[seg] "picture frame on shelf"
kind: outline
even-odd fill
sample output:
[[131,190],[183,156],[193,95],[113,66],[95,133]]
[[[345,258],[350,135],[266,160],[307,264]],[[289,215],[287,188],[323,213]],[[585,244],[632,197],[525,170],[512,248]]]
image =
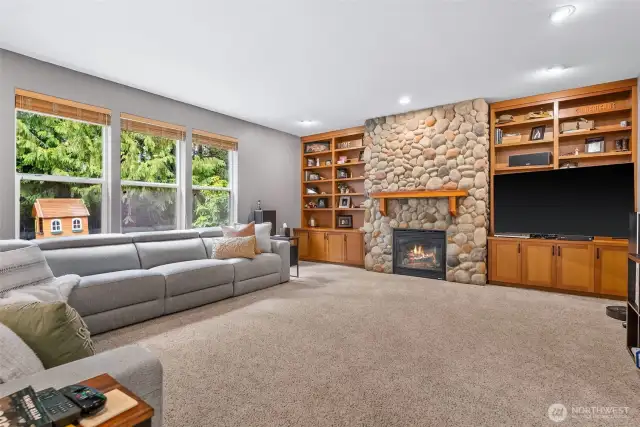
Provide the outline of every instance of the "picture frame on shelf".
[[347,161],[347,156],[339,156],[337,163],[338,164],[345,164]]
[[337,228],[353,228],[353,216],[351,215],[338,215],[337,218]]
[[306,195],[315,195],[319,194],[319,192],[318,187],[311,186],[307,186],[305,190]]
[[360,160],[358,161],[364,161],[364,150],[362,151],[360,151],[358,159]]
[[328,208],[328,198],[318,198],[317,203],[317,208]]
[[326,161],[325,159],[325,166],[331,166],[332,162],[331,164],[331,160],[327,159]]
[[306,154],[324,152],[326,151],[330,151],[330,142],[326,141],[328,142],[310,142],[305,144],[304,149],[304,153]]
[[349,176],[348,170],[343,168],[340,168],[336,170],[336,175],[338,179],[345,179],[349,177],[348,174]]
[[339,201],[339,208],[347,209],[350,208],[351,204],[351,196],[340,196]]
[[605,150],[605,141],[603,137],[595,137],[591,138],[586,138],[585,143],[585,153],[603,153]]
[[307,158],[306,161],[307,167],[312,167],[316,166],[316,162],[315,159],[310,157],[311,158]]
[[314,172],[310,172],[308,177],[308,181],[318,181],[321,179],[319,174]]
[[537,126],[532,128],[531,130],[530,137],[530,141],[539,141],[544,139],[546,130],[546,125],[540,125],[542,126]]

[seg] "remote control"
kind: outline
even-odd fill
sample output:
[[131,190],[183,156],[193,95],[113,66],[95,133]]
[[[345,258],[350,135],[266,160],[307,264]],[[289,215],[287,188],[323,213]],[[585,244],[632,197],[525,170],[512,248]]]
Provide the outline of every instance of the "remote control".
[[55,427],[66,427],[67,425],[72,424],[79,420],[81,416],[81,409],[59,391],[52,388],[48,388],[36,393],[37,398],[41,403],[54,424]]
[[72,385],[59,389],[63,394],[80,408],[82,416],[88,416],[95,415],[103,409],[106,403],[107,399],[103,393],[93,388],[81,385]]

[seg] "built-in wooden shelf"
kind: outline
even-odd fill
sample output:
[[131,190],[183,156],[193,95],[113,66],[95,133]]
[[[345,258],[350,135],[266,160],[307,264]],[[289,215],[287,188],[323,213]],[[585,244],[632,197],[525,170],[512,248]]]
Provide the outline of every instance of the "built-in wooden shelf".
[[339,211],[363,211],[366,209],[364,208],[337,208],[334,210]]
[[356,161],[358,162],[353,162],[338,164],[334,165],[337,167],[352,166],[365,164],[367,162],[361,161]]
[[321,169],[330,168],[334,166],[332,165],[322,165],[322,166],[304,167],[304,170],[308,170]]
[[338,228],[316,227],[302,227],[300,228],[294,228],[294,232],[296,230],[309,231],[328,232],[337,231],[341,232],[354,233],[364,233],[357,228],[350,228],[352,229],[344,228]]
[[552,165],[543,165],[521,166],[510,167],[506,165],[500,164],[495,167],[495,174],[502,173],[509,173],[529,171],[544,170],[550,170],[555,167]]
[[457,212],[456,197],[464,197],[468,196],[468,191],[464,190],[425,190],[423,191],[409,191],[387,192],[370,193],[370,197],[374,199],[381,199],[379,209],[380,213],[384,216],[386,216],[387,209],[386,202],[389,199],[420,198],[449,198],[449,211],[453,217]]
[[532,146],[542,145],[555,142],[553,141],[555,140],[544,140],[540,141],[528,141],[515,143],[501,144],[497,144],[493,147],[497,150],[505,148],[513,147]]
[[359,150],[361,151],[365,149],[364,145],[359,147],[353,147],[338,149],[333,150],[336,152],[342,152]]
[[331,179],[321,179],[321,180],[303,181],[304,184],[308,184],[327,183],[333,182],[333,180]]
[[549,123],[553,123],[554,119],[553,117],[548,117],[550,118],[545,118],[533,119],[521,121],[516,120],[516,121],[500,124],[495,124],[495,128],[501,128],[515,126],[523,126],[531,124]]
[[305,211],[329,211],[334,210],[331,208],[304,208]]
[[310,198],[316,198],[329,197],[333,196],[332,192],[331,194],[326,194],[308,195],[304,195],[301,197]]
[[584,159],[595,158],[610,157],[631,156],[633,152],[629,151],[617,151],[615,152],[593,153],[581,153],[577,155],[571,155],[559,156],[560,161],[561,160]]
[[336,193],[335,196],[364,196],[364,193]]
[[603,111],[583,112],[572,114],[563,114],[559,117],[560,120],[571,119],[609,114],[614,113],[628,111],[632,110],[630,105],[625,105],[623,106],[614,108]]
[[342,178],[334,180],[337,182],[344,181],[362,181],[366,179],[363,177],[354,177],[352,178]]
[[317,156],[328,155],[332,153],[332,152],[330,149],[329,151],[325,151],[312,153],[304,153],[303,156],[306,157],[313,156]]
[[583,131],[569,132],[559,134],[559,138],[562,139],[568,138],[594,135],[598,135],[607,133],[624,132],[633,130],[631,126],[623,127],[617,125],[613,126],[608,126],[590,130]]

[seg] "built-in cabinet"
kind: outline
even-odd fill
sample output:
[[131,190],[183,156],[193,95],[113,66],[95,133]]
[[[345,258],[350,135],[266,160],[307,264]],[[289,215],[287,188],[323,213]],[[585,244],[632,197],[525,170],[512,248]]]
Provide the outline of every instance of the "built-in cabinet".
[[295,229],[295,235],[299,237],[300,253],[301,260],[329,262],[359,266],[364,266],[364,242],[362,233],[356,230],[347,231],[321,230]]
[[489,238],[489,282],[530,286],[613,296],[626,296],[627,288],[627,242],[610,240],[578,241],[564,241],[531,239]]

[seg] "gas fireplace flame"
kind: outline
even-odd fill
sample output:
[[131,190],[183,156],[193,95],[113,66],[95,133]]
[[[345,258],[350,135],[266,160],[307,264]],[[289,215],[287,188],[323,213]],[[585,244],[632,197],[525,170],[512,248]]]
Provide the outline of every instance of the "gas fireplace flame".
[[414,262],[429,262],[436,263],[436,254],[435,250],[429,250],[425,251],[424,246],[416,244],[409,252],[410,259]]
[[414,245],[412,252],[414,256],[420,256],[420,257],[424,256],[424,249],[422,246]]

